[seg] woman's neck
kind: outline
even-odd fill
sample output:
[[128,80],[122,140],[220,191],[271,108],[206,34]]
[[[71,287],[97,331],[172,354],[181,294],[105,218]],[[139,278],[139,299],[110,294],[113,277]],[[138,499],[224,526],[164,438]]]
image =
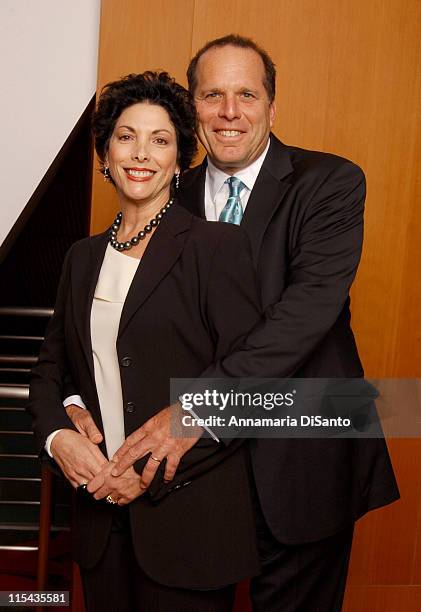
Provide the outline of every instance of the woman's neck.
[[119,230],[119,240],[123,241],[130,236],[134,235],[144,228],[159,212],[167,203],[171,197],[169,192],[149,201],[120,201],[122,214],[122,218]]

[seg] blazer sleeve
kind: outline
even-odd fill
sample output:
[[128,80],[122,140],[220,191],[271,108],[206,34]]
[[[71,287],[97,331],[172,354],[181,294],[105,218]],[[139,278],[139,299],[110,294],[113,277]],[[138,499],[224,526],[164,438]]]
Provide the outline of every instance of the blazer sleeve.
[[[350,162],[345,161],[333,169],[309,200],[300,203],[304,208],[301,221],[294,229],[295,235],[290,237],[292,245],[288,265],[288,273],[285,289],[279,301],[269,306],[259,320],[252,320],[248,332],[238,334],[237,340],[227,340],[227,352],[222,351],[200,377],[212,379],[235,378],[280,378],[292,376],[322,340],[334,324],[345,304],[361,257],[363,234],[363,218],[365,195],[365,179],[361,170]],[[231,318],[233,310],[227,309],[226,295],[219,291],[220,300],[211,301],[209,307],[217,329],[226,330],[224,315]],[[171,485],[178,488],[200,471],[200,463],[186,468],[182,466]],[[241,442],[241,438],[232,441],[224,439],[225,444],[218,444],[218,452],[233,452]],[[223,252],[216,262],[214,280],[210,278],[210,288],[214,281],[217,292],[217,275],[225,273]],[[195,448],[185,455],[185,466],[200,448]],[[205,411],[195,407],[197,416],[206,416]],[[253,279],[242,277],[245,282],[254,283]],[[157,489],[150,487],[153,499]],[[234,319],[228,319],[232,325]]]
[[74,388],[71,379],[66,355],[64,333],[64,324],[67,292],[69,287],[72,246],[65,259],[59,284],[54,312],[46,330],[46,334],[37,363],[32,371],[30,385],[29,400],[27,409],[33,418],[33,425],[37,450],[40,455],[43,451],[46,439],[55,430],[65,428],[77,431],[62,405],[63,394]]
[[306,207],[301,224],[293,241],[292,251],[289,262],[286,287],[279,301],[266,309],[263,318],[254,325],[244,341],[226,356],[213,364],[202,374],[208,378],[231,377],[290,377],[307,359],[334,324],[345,305],[361,256],[363,236],[363,218],[365,194],[365,178],[360,168],[350,162],[345,162],[333,170],[315,193]]

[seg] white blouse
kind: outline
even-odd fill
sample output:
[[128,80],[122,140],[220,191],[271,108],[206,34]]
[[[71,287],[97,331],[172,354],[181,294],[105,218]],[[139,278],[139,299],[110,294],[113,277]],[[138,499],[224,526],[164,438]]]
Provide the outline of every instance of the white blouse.
[[140,260],[124,255],[108,245],[105,254],[94,295],[91,312],[91,337],[95,379],[101,412],[108,458],[111,459],[114,454],[123,443],[125,439],[123,404],[120,373],[116,344],[121,314],[125,300]]

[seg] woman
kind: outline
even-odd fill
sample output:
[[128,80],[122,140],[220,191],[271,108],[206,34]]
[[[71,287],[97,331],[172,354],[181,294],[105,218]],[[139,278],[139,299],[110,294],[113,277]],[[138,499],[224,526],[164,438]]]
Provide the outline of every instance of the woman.
[[[109,232],[75,243],[66,256],[54,314],[31,383],[30,406],[40,453],[48,437],[53,458],[74,487],[93,482],[109,483],[112,464],[108,461],[128,436],[169,403],[169,379],[197,377],[213,361],[228,353],[259,318],[253,269],[247,245],[240,229],[227,224],[208,223],[192,216],[173,201],[181,173],[188,168],[196,149],[194,108],[186,91],[165,73],[144,72],[107,85],[102,92],[93,121],[95,145],[104,175],[115,186],[121,210]],[[258,572],[246,447],[220,444],[202,438],[189,453],[198,461],[203,473],[154,504],[144,492],[139,474],[132,468],[113,481],[112,495],[106,485],[91,487],[94,497],[88,492],[78,495],[73,532],[75,557],[80,565],[88,610],[211,612],[231,610],[235,583]],[[63,398],[79,393],[105,439],[97,446],[79,433],[61,405]],[[160,459],[152,456],[145,458],[151,463]]]

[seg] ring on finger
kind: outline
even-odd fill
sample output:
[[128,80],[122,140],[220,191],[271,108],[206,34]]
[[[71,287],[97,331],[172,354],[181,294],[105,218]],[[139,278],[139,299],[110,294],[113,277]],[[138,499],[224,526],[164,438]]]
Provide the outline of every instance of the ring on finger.
[[109,496],[105,496],[107,497],[105,498],[107,503],[112,504],[114,505],[118,503],[117,501],[113,499],[111,495],[107,495]]
[[152,455],[149,457],[156,462],[159,463],[161,463],[162,459],[160,459]]

